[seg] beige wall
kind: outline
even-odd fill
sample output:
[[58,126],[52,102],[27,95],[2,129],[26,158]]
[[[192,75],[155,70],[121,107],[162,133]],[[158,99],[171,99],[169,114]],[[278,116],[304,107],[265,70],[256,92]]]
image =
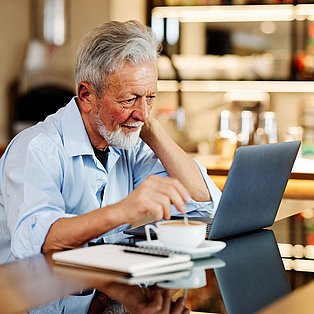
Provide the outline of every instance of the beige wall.
[[1,31],[0,42],[0,109],[0,145],[6,144],[7,139],[8,117],[8,90],[10,85],[20,72],[26,48],[26,44],[30,36],[30,12],[29,1],[25,0],[11,0],[9,1],[0,1],[0,27]]
[[[1,31],[0,42],[0,107],[0,145],[6,145],[9,139],[8,126],[10,108],[8,94],[9,88],[13,81],[17,79],[23,67],[23,62],[31,35],[31,0],[0,0],[0,27]],[[94,26],[111,19],[118,20],[137,19],[145,23],[145,0],[68,0],[70,9],[69,16],[69,35],[66,44],[61,48],[57,49],[53,52],[48,60],[47,68],[55,73],[60,79],[67,80],[68,85],[73,86],[72,72],[74,55],[80,39]],[[26,84],[30,84],[31,79],[27,76]]]

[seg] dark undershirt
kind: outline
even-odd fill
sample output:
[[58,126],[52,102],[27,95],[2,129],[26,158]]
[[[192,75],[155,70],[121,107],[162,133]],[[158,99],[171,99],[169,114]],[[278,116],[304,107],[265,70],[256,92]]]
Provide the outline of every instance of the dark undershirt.
[[[97,159],[102,163],[103,167],[107,170],[107,166],[108,156],[110,150],[108,146],[105,151],[99,150],[94,147],[93,148],[94,152]],[[101,199],[102,201],[104,191],[104,187],[101,192]]]
[[94,147],[93,148],[94,152],[97,159],[101,162],[105,169],[108,169],[106,168],[108,157],[108,156],[110,149],[107,147],[105,151],[99,150]]

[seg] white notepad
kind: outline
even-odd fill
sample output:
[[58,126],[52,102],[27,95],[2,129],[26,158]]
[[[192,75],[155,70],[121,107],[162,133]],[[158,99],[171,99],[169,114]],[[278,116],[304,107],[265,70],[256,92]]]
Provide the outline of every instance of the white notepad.
[[[100,245],[75,249],[53,253],[52,258],[56,263],[69,265],[79,267],[98,269],[101,269],[130,276],[140,276],[172,272],[189,269],[194,265],[189,254],[166,254],[164,255],[156,250],[149,250],[142,248],[135,248],[122,245],[107,244],[105,245]],[[135,252],[128,252],[130,251],[137,251]]]

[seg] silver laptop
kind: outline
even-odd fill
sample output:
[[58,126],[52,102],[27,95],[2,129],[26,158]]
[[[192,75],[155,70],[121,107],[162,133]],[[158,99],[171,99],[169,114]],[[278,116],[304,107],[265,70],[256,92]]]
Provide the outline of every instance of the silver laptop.
[[[273,224],[296,157],[301,143],[300,141],[293,141],[289,142],[247,146],[242,146],[237,148],[223,191],[217,210],[213,219],[205,218],[192,218],[190,219],[205,221],[208,225],[208,239],[220,239],[252,231],[271,226]],[[135,237],[146,238],[144,226],[131,229],[125,231],[126,234],[134,235]],[[173,217],[170,219],[182,219],[182,217]],[[156,236],[151,233],[152,237]]]
[[223,191],[218,207],[210,227],[208,239],[219,239],[271,226],[274,222],[279,207],[295,160],[300,146],[300,141],[287,142],[239,147],[236,151]]

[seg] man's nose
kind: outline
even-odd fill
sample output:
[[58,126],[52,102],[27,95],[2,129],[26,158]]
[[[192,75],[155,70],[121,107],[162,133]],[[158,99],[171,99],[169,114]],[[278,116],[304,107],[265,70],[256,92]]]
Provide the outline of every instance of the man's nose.
[[149,116],[150,110],[145,97],[139,97],[137,100],[135,109],[133,114],[134,118],[135,118],[141,121],[146,121]]

